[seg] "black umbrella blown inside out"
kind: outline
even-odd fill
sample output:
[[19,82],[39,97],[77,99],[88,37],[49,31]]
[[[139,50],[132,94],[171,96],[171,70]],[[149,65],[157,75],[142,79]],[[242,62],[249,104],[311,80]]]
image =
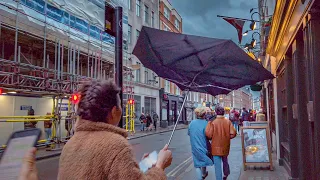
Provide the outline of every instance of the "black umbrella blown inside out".
[[272,74],[256,61],[254,60],[231,40],[218,39],[198,36],[181,34],[159,30],[147,27],[143,27],[135,47],[133,53],[142,63],[146,67],[154,71],[157,75],[174,83],[181,89],[206,93],[210,94],[214,96],[220,94],[227,94],[233,90],[237,89],[246,85],[251,85],[264,80],[274,78]]
[[169,146],[174,133],[189,91],[196,91],[210,94],[214,96],[220,94],[227,94],[233,90],[237,89],[246,85],[251,85],[264,80],[274,78],[274,76],[256,61],[249,56],[231,40],[227,40],[203,37],[198,36],[181,34],[159,30],[147,27],[143,27],[135,47],[133,53],[142,63],[146,67],[152,70],[159,76],[176,84],[180,89],[188,91],[187,92],[168,143]]

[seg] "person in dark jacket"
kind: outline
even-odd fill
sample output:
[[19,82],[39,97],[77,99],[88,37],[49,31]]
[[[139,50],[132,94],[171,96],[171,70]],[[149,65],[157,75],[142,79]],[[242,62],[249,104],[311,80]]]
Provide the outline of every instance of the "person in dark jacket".
[[144,131],[145,126],[146,122],[146,115],[145,117],[144,113],[141,113],[139,120],[140,118],[141,128],[141,129],[139,130]]
[[[44,121],[45,136],[46,138],[46,146],[48,146],[51,140],[52,132],[52,128],[51,130],[52,126],[52,119],[51,121],[50,117],[45,118],[50,120]],[[51,116],[51,113],[48,113],[45,115],[50,116]]]
[[[25,129],[36,128],[37,126],[37,121],[29,121],[24,123]],[[28,110],[28,116],[34,116],[35,114],[34,109],[30,108],[32,109]],[[26,118],[29,119],[36,119],[34,118]]]
[[150,126],[152,123],[152,119],[149,113],[147,114],[146,115],[146,122],[147,120],[146,125],[147,129],[153,130],[150,128]]
[[159,117],[155,111],[153,114],[153,124],[156,132],[157,125],[157,121],[159,120]]
[[212,112],[211,108],[207,107],[205,108],[206,110],[205,119],[208,121],[213,121],[215,118],[212,113]]
[[250,115],[248,111],[247,112],[246,108],[243,108],[242,115],[243,127],[248,126],[249,119]]

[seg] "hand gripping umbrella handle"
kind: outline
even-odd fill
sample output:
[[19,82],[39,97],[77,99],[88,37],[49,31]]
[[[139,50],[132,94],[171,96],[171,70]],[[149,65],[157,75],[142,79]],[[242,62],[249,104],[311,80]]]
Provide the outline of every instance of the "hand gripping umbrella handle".
[[168,148],[170,144],[173,136],[176,129],[176,127],[179,121],[179,119],[182,113],[182,111],[184,107],[185,102],[189,94],[190,90],[188,89],[185,95],[181,108],[178,116],[176,121],[172,132],[169,140],[167,144],[168,144]]

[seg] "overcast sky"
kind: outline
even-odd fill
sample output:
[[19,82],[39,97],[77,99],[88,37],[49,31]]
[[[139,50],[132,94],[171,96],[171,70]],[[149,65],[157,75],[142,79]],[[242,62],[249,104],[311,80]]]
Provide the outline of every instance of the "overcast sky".
[[[183,18],[183,33],[203,36],[227,39],[231,39],[237,43],[238,41],[237,32],[235,28],[227,22],[221,18],[218,18],[217,15],[236,17],[242,18],[251,19],[250,9],[258,7],[258,0],[193,0],[170,0],[173,6]],[[242,38],[242,44],[249,42],[251,38],[250,34]],[[249,29],[250,22],[246,22],[243,29],[243,32]],[[258,19],[258,15],[254,14],[254,19]]]

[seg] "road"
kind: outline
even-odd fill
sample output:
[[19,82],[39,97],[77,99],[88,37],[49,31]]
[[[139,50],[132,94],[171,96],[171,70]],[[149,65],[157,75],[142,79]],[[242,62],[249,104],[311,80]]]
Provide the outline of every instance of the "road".
[[[166,173],[169,179],[195,179],[195,171],[193,167],[192,159],[191,150],[189,139],[186,129],[176,131],[171,143],[170,148],[173,154],[173,158],[172,165],[166,169]],[[135,154],[136,159],[139,161],[144,153],[149,152],[156,150],[160,150],[167,142],[170,136],[170,132],[166,132],[168,133],[163,133],[144,137],[142,138],[134,139],[129,141],[133,147]],[[59,157],[49,159],[41,160],[37,162],[39,177],[42,180],[57,180]],[[230,163],[231,174],[230,179],[233,180],[238,179],[240,171],[240,167],[242,163],[241,156],[240,138],[236,138],[236,139],[232,141],[230,159],[229,161]],[[214,177],[214,172],[213,167],[209,167],[209,177]],[[212,180],[213,178],[207,178]]]

